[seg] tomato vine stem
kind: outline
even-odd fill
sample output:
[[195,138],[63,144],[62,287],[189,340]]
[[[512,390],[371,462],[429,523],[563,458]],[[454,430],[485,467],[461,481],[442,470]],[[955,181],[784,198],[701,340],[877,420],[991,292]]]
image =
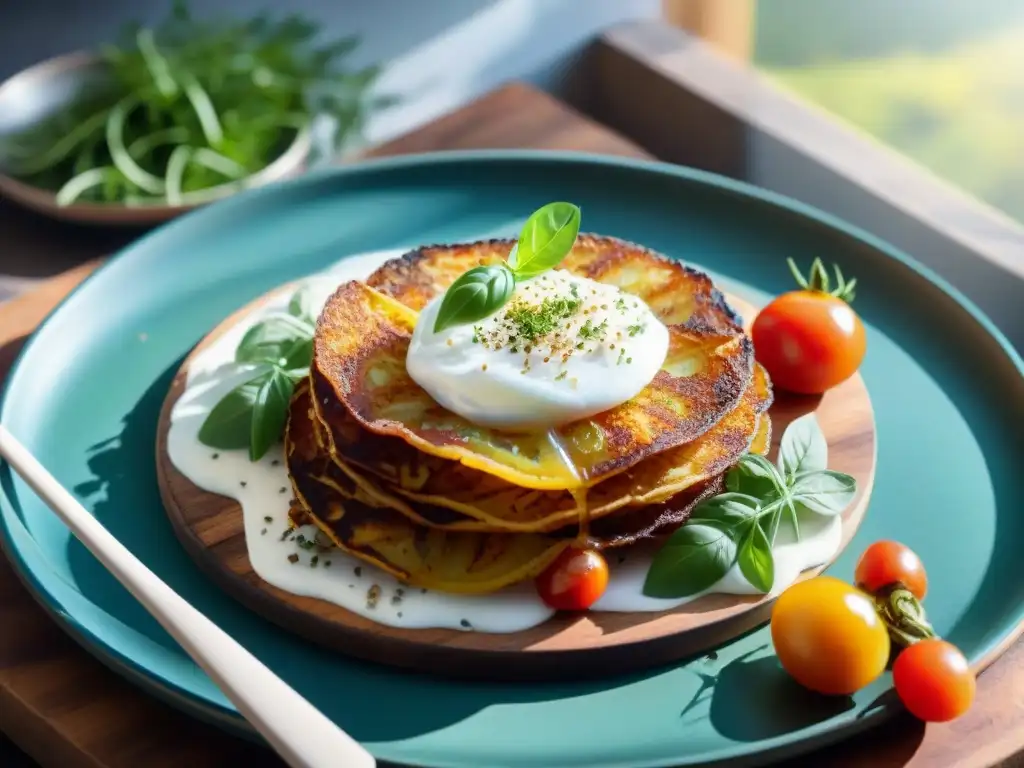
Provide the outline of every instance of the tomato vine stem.
[[855,299],[856,278],[847,281],[838,265],[833,266],[835,274],[835,288],[830,290],[831,286],[831,281],[827,271],[821,259],[817,258],[813,261],[807,278],[803,275],[792,258],[787,258],[787,263],[791,272],[801,289],[808,291],[827,294],[844,301],[849,304]]
[[937,638],[937,635],[928,621],[922,603],[900,583],[887,588],[873,596],[877,611],[885,624],[893,643],[905,648],[923,639]]

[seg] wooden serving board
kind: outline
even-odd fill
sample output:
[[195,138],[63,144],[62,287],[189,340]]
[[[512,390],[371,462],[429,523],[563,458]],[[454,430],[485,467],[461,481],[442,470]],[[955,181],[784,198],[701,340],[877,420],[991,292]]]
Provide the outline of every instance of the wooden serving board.
[[[190,360],[266,298],[262,297],[225,320],[198,345],[177,374],[162,409],[158,430],[157,457],[161,493],[176,535],[196,562],[218,585],[248,607],[285,628],[342,653],[377,662],[440,675],[491,679],[560,678],[600,675],[613,668],[619,673],[671,662],[715,647],[767,620],[773,599],[766,596],[709,595],[664,612],[605,612],[561,613],[539,626],[520,632],[501,634],[443,629],[408,629],[375,622],[325,600],[290,594],[262,580],[253,570],[247,554],[241,507],[235,500],[197,487],[172,464],[165,449],[172,407],[183,392]],[[874,476],[875,434],[871,403],[859,374],[822,397],[791,397],[778,393],[771,409],[773,461],[786,426],[796,418],[814,410],[830,448],[829,467],[856,477],[859,493],[843,515],[843,548],[850,541],[865,513]],[[750,323],[757,312],[754,307],[732,296],[728,301]],[[824,566],[804,572],[804,578],[821,572]],[[373,581],[360,579],[366,589]]]

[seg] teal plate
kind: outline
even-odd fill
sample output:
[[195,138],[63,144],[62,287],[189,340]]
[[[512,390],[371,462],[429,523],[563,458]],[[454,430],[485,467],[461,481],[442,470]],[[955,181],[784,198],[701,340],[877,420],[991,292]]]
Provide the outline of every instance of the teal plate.
[[[820,255],[859,279],[857,306],[868,327],[868,352],[862,369],[878,420],[878,469],[869,512],[853,543],[830,571],[849,580],[857,553],[876,538],[897,538],[918,551],[931,573],[928,607],[933,623],[977,664],[986,663],[1024,623],[1024,517],[1019,506],[1019,474],[1024,462],[1024,366],[1004,338],[958,293],[893,248],[826,215],[742,184],[668,165],[575,155],[487,151],[391,159],[319,174],[245,194],[188,215],[140,240],[96,273],[55,311],[27,345],[9,379],[0,414],[3,422],[130,549],[172,586],[382,759],[414,765],[459,767],[660,766],[722,761],[749,764],[797,754],[876,724],[897,709],[888,675],[849,699],[824,699],[803,692],[779,669],[764,627],[700,659],[640,675],[610,676],[598,682],[518,685],[442,681],[361,663],[317,648],[246,610],[212,586],[179,546],[162,509],[155,476],[154,445],[158,411],[174,372],[190,348],[225,316],[270,288],[354,253],[512,234],[524,214],[555,198],[581,204],[586,229],[632,240],[711,270],[755,301],[790,288],[785,256],[805,265]],[[232,731],[252,737],[252,732],[212,682],[24,485],[3,467],[2,544],[18,572],[59,623],[98,657],[154,694]]]

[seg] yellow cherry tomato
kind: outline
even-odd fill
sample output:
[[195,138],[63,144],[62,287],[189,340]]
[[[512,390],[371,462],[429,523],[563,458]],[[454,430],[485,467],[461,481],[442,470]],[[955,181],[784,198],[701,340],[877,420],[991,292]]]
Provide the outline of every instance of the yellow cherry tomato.
[[890,639],[884,623],[867,595],[849,584],[830,576],[819,576],[793,585],[781,594],[774,605],[771,620],[771,634],[776,653],[784,669],[801,685],[813,691],[828,695],[849,695],[864,687],[879,677],[886,667],[890,652]]

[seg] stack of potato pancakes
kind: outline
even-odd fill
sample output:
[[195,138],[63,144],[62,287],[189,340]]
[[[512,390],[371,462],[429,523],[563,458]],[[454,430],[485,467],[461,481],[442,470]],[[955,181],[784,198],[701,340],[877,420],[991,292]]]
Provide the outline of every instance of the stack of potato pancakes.
[[376,565],[411,585],[455,593],[488,593],[537,575],[567,546],[582,543],[600,549],[626,546],[674,532],[702,499],[723,491],[723,474],[745,451],[766,453],[770,437],[771,386],[737,317],[706,274],[624,241],[583,234],[559,268],[640,296],[671,332],[669,350],[661,371],[637,397],[598,415],[542,433],[517,434],[480,427],[442,408],[407,373],[405,360],[418,312],[470,267],[503,261],[514,241],[492,241],[423,248],[387,262],[364,281],[342,284],[328,301],[317,323],[310,377],[298,387],[291,404],[284,448],[295,494],[292,525],[314,523],[336,547]]

